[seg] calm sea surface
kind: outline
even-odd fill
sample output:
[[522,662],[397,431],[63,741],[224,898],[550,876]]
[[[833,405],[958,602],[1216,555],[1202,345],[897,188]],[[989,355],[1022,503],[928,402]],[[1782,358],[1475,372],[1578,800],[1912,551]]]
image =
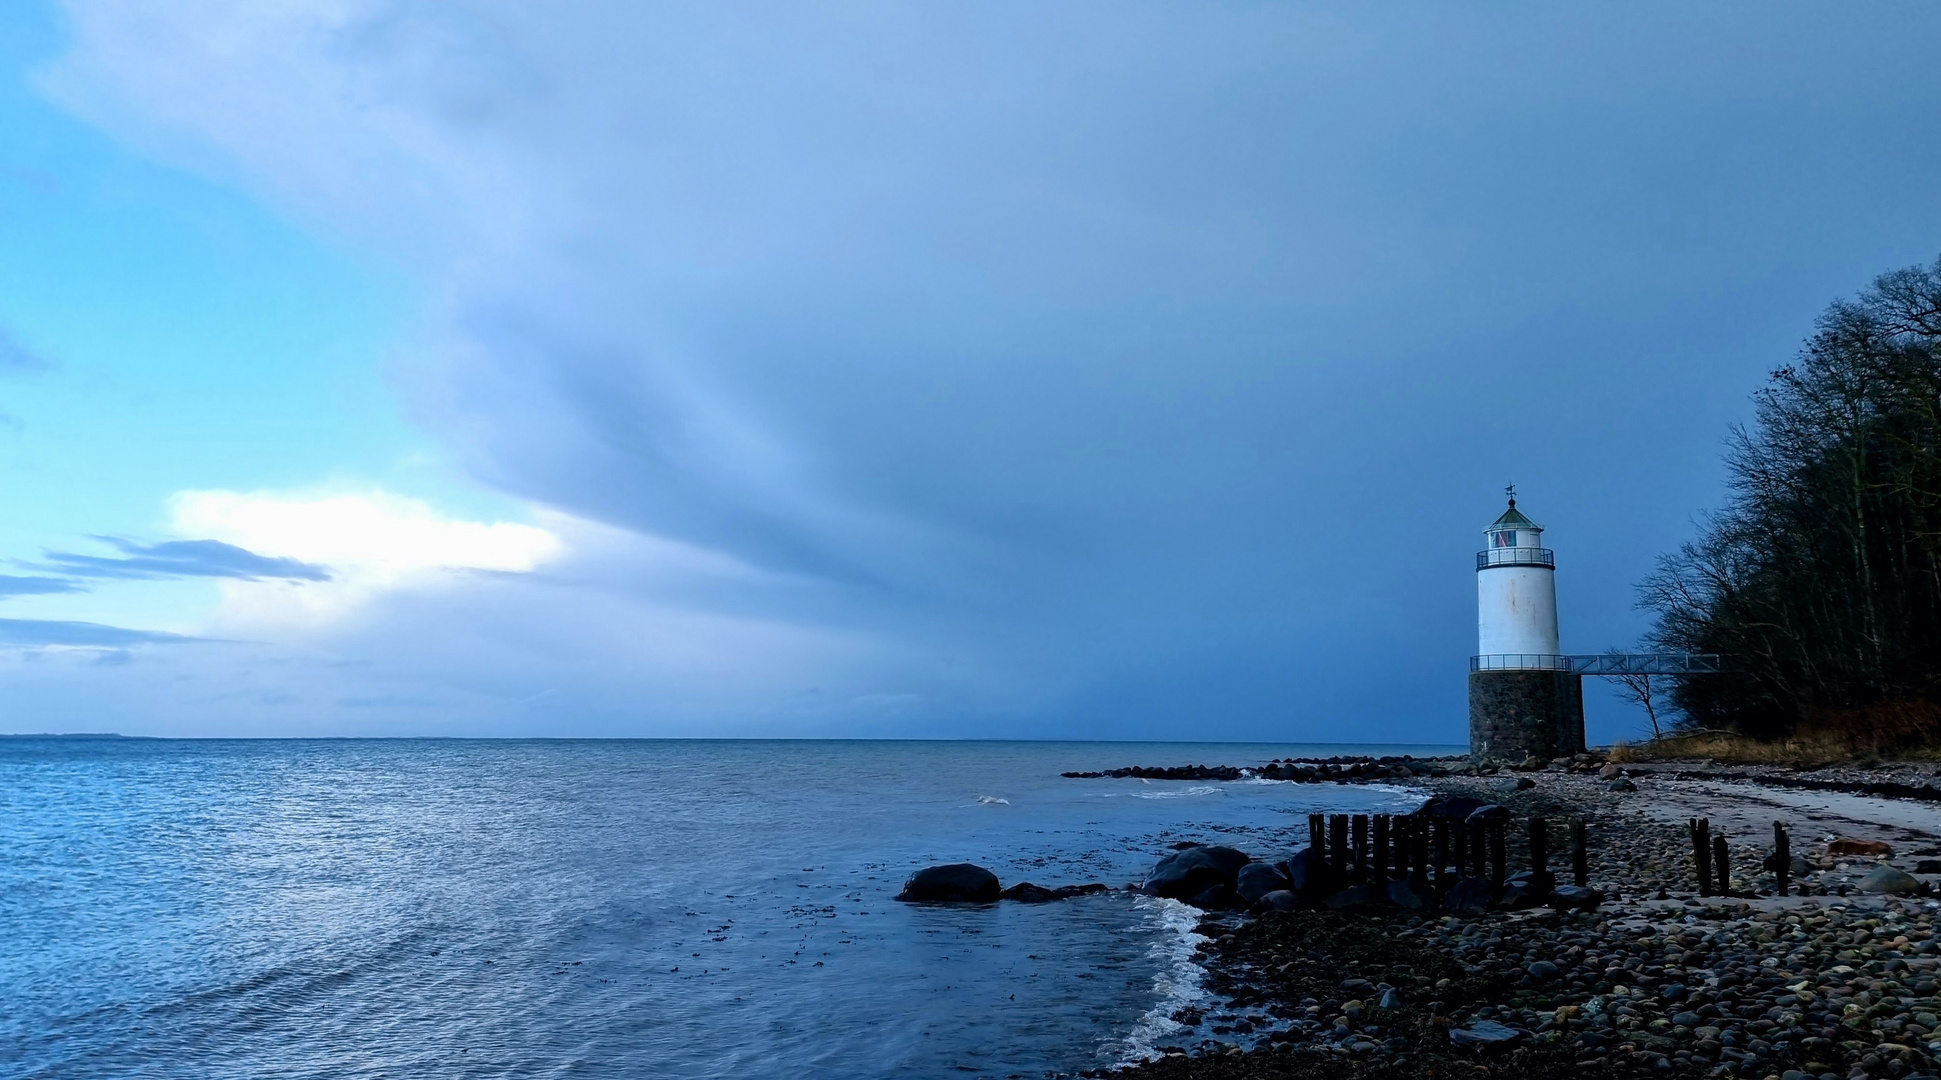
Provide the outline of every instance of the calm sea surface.
[[1224,840],[1260,854],[1286,851],[1304,831],[1307,811],[1404,808],[1417,800],[1389,787],[1060,779],[1060,771],[1195,762],[1249,765],[1296,753],[1446,751],[1450,749],[1181,744],[773,741],[193,741],[0,738],[0,1075],[11,1077],[1031,1077],[1110,1064],[1187,1035],[1165,1017],[1199,996],[1188,907],[1116,892],[1053,904],[944,909],[890,902],[908,872],[929,862],[976,861],[1010,882],[1133,881],[1177,839]]

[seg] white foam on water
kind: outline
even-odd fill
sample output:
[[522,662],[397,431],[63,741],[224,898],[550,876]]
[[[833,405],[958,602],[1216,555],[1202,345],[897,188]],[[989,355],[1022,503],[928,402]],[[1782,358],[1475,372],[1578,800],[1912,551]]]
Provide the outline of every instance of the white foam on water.
[[1010,805],[1007,799],[988,795],[979,795],[976,801],[978,805]]
[[1191,788],[1125,793],[1135,798],[1150,799],[1165,799],[1196,797],[1222,793],[1222,788],[1214,786],[1196,786]]
[[1101,1054],[1120,1066],[1159,1058],[1158,1044],[1192,1028],[1171,1018],[1181,1008],[1206,1003],[1212,995],[1202,984],[1207,971],[1191,959],[1209,939],[1196,931],[1202,911],[1177,900],[1142,896],[1135,899],[1134,908],[1143,912],[1165,933],[1150,946],[1149,955],[1160,962],[1161,969],[1152,982],[1157,1002],[1138,1019],[1124,1038],[1107,1043]]

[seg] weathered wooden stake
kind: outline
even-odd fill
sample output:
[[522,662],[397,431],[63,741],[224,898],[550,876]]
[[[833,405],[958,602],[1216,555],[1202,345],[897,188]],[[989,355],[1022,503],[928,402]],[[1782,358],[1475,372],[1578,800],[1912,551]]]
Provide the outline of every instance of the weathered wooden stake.
[[1327,848],[1324,815],[1312,812],[1308,817],[1308,824],[1311,848],[1325,861]]
[[1379,886],[1388,878],[1390,835],[1390,815],[1375,815],[1372,831],[1373,854],[1370,867],[1372,883]]
[[1338,813],[1330,818],[1329,836],[1331,853],[1330,860],[1338,875],[1345,877],[1349,872],[1348,815]]
[[1469,830],[1464,822],[1452,821],[1451,826],[1454,851],[1452,855],[1457,877],[1468,876],[1470,868],[1469,855]]
[[1500,820],[1489,823],[1488,832],[1489,843],[1490,879],[1494,887],[1500,892],[1507,879],[1507,845],[1506,840],[1507,822]]
[[1547,823],[1544,819],[1533,817],[1528,825],[1528,843],[1532,870],[1539,882],[1549,878],[1548,863],[1548,832]]
[[1587,824],[1581,817],[1573,820],[1571,829],[1572,839],[1572,865],[1573,883],[1581,888],[1588,885]]
[[1790,844],[1789,837],[1782,822],[1774,821],[1775,845],[1775,872],[1778,894],[1783,897],[1789,896],[1790,870]]
[[1353,815],[1351,822],[1352,842],[1354,864],[1353,877],[1357,884],[1366,884],[1369,879],[1369,822],[1368,815]]
[[1411,825],[1412,847],[1412,872],[1409,879],[1419,893],[1428,890],[1429,880],[1430,832],[1426,820],[1414,819]]
[[1689,825],[1694,852],[1695,863],[1701,896],[1713,896],[1712,887],[1711,862],[1711,844],[1709,819],[1691,819]]
[[1722,834],[1713,838],[1713,851],[1712,866],[1717,885],[1716,891],[1719,896],[1731,897],[1730,865],[1727,841]]
[[1440,891],[1447,886],[1448,869],[1450,845],[1450,822],[1445,818],[1438,818],[1433,821],[1434,838],[1432,858],[1435,887]]
[[1474,868],[1474,877],[1487,878],[1488,826],[1484,821],[1472,819],[1467,822],[1470,838],[1470,850]]

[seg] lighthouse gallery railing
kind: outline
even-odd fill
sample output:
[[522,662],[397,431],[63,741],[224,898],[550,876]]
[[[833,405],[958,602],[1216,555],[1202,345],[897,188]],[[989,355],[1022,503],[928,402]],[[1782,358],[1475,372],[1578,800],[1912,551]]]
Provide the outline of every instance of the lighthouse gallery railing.
[[1505,547],[1482,550],[1477,553],[1477,571],[1493,567],[1520,566],[1539,566],[1554,569],[1554,550],[1534,547]]

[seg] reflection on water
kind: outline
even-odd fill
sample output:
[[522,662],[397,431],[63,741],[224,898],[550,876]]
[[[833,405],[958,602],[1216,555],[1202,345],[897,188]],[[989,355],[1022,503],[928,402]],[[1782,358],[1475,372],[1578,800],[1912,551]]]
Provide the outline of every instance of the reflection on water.
[[33,1077],[679,1076],[957,1077],[1093,1067],[1166,1041],[1171,1008],[1198,995],[1189,908],[1115,892],[1055,904],[952,908],[898,905],[888,899],[914,867],[963,859],[1042,884],[1135,879],[1174,840],[1219,838],[1266,853],[1293,844],[1311,807],[1360,811],[1408,804],[1407,793],[1377,787],[1059,779],[1060,771],[1199,761],[1247,764],[1302,751],[1299,747],[1020,743],[609,741],[200,741],[0,739],[0,1072]]

